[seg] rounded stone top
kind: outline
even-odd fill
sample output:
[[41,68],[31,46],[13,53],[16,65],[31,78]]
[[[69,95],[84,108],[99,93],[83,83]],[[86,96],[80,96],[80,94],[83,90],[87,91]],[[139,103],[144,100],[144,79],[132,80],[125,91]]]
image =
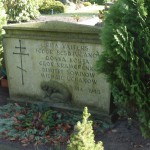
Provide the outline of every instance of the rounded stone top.
[[3,29],[7,31],[8,30],[26,30],[37,31],[35,30],[40,31],[44,31],[61,32],[68,32],[73,33],[71,32],[78,33],[98,33],[99,31],[99,27],[86,25],[74,23],[70,23],[61,21],[48,21],[46,22],[27,23],[15,24],[8,25],[3,27]]

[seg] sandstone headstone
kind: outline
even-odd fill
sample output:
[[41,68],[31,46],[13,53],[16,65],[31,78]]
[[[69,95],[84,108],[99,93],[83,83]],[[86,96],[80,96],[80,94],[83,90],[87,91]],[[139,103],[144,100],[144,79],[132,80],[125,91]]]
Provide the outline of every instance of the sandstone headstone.
[[106,81],[104,75],[100,74],[99,76],[95,70],[95,65],[96,61],[103,50],[99,40],[99,27],[67,23],[56,21],[50,21],[52,22],[29,23],[23,24],[9,25],[4,27],[6,33],[4,37],[3,41],[9,86],[10,98],[11,100],[24,101],[46,101],[54,106],[74,108],[78,108],[86,106],[99,112],[104,112],[108,114],[110,105],[110,94],[109,85]]

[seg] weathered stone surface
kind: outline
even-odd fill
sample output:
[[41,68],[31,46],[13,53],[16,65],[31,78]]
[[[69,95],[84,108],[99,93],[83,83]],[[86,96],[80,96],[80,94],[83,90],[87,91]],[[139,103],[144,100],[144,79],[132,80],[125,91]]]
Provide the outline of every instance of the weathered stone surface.
[[35,101],[33,100],[45,101],[49,102],[53,106],[65,107],[69,107],[73,108],[75,106],[78,108],[86,105],[95,110],[102,111],[109,113],[110,101],[110,94],[109,85],[106,81],[104,76],[96,73],[95,68],[95,63],[102,51],[99,39],[99,28],[90,26],[67,23],[52,21],[53,22],[34,23],[22,24],[6,26],[4,28],[6,32],[3,42],[5,54],[5,58],[7,70],[8,79],[9,83],[10,99],[14,100]]

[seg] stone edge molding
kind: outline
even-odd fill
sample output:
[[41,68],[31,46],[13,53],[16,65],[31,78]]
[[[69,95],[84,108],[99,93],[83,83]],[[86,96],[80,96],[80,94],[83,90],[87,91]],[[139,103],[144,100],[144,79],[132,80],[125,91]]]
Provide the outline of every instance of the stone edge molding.
[[20,37],[26,39],[31,39],[31,38],[35,39],[57,41],[77,42],[83,43],[87,43],[99,44],[100,42],[100,28],[95,26],[84,25],[73,23],[68,23],[60,21],[50,21],[46,22],[30,23],[17,24],[13,24],[5,26],[2,28],[4,29],[6,33],[3,38],[7,38],[11,37],[16,38]]

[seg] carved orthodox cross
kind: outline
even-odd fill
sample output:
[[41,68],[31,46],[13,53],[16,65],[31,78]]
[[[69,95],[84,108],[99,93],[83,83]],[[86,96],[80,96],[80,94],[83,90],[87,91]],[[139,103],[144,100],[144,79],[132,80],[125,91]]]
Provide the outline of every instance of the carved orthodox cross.
[[22,80],[22,85],[24,85],[24,72],[28,72],[23,68],[23,57],[24,55],[28,55],[29,57],[29,54],[26,54],[21,51],[24,49],[26,49],[26,47],[22,47],[21,42],[21,40],[19,40],[19,47],[15,46],[16,49],[20,49],[20,52],[16,53],[18,52],[13,52],[13,54],[17,54],[20,55],[21,65],[16,67],[21,70]]

